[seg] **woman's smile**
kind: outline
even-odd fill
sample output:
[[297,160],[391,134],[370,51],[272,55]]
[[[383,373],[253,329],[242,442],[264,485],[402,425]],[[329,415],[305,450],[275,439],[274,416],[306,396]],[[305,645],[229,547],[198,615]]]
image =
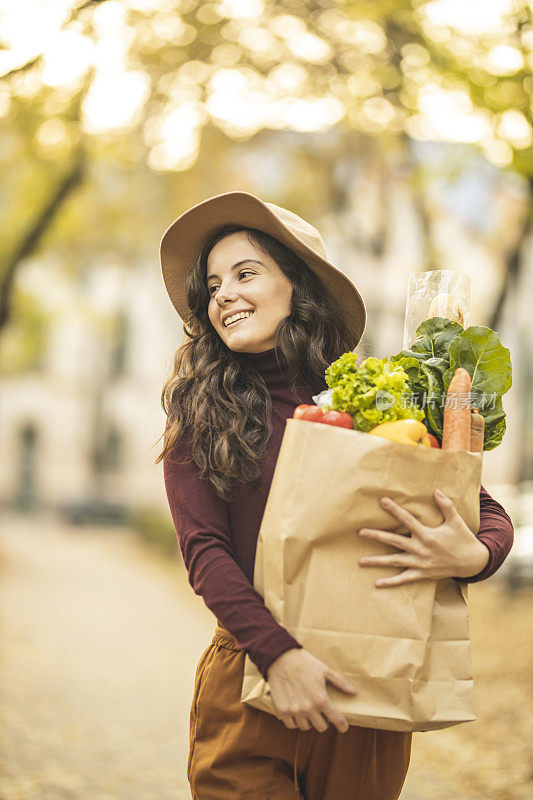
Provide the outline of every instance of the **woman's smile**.
[[240,322],[244,321],[252,316],[254,312],[247,312],[247,316],[244,317],[240,317],[236,320],[234,320],[228,324],[229,323],[225,323],[225,328],[230,328],[234,326]]

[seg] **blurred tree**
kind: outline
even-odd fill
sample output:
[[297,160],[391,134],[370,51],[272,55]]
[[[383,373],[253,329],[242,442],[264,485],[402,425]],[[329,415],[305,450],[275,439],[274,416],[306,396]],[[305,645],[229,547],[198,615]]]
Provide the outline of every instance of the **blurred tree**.
[[43,368],[44,350],[43,346],[48,325],[47,315],[36,305],[34,296],[21,288],[16,288],[13,294],[13,314],[20,323],[16,326],[9,326],[0,340],[0,372],[5,375],[37,370]]
[[[235,140],[242,145],[266,131],[325,132],[336,127],[345,134],[332,147],[332,160],[351,153],[363,138],[379,137],[379,146],[405,152],[408,139],[468,142],[479,146],[491,164],[520,173],[532,185],[533,24],[528,0],[513,0],[505,10],[463,14],[457,4],[416,0],[313,0],[269,0],[98,0],[64,5],[54,30],[42,16],[42,47],[26,42],[28,3],[8,4],[10,24],[2,60],[4,77],[0,84],[0,113],[10,128],[0,159],[4,178],[0,202],[11,201],[1,229],[0,327],[8,321],[14,275],[20,261],[35,249],[55,220],[54,231],[61,231],[60,211],[84,175],[90,174],[96,185],[110,176],[97,165],[108,157],[125,168],[180,175],[178,206],[187,206],[190,195],[186,189],[191,168],[207,156],[206,170]],[[532,223],[530,209],[514,252],[510,254],[507,272],[492,320],[497,322],[508,289],[518,273],[520,246]],[[117,202],[126,183],[115,191],[108,185],[113,202],[97,212],[102,238],[125,208]],[[133,206],[128,242],[132,248],[138,234],[133,223],[143,200],[127,196],[126,217]],[[87,214],[70,210],[71,236],[88,227]],[[342,203],[342,188],[328,181],[331,202]],[[39,26],[39,4],[33,3],[33,29]],[[374,242],[382,248],[383,231]],[[86,156],[89,171],[81,169]]]

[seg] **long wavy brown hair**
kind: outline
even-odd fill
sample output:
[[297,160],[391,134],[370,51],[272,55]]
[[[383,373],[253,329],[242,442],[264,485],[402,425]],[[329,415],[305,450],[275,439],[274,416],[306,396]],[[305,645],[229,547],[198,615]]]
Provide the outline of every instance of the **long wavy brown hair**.
[[174,355],[172,370],[162,389],[161,402],[167,418],[164,435],[164,447],[154,463],[159,463],[177,445],[187,438],[192,456],[202,476],[208,478],[220,499],[230,501],[235,483],[255,483],[261,477],[261,462],[272,431],[270,394],[262,377],[249,360],[229,348],[221,339],[208,317],[207,260],[213,246],[227,235],[245,230],[249,241],[271,257],[293,284],[291,313],[280,321],[275,333],[276,360],[281,369],[284,359],[290,388],[298,402],[303,402],[299,391],[306,387],[317,393],[327,388],[324,373],[330,363],[355,346],[353,337],[319,278],[297,255],[274,237],[262,231],[237,225],[225,225],[204,246],[186,280],[189,313],[183,328],[186,338]]

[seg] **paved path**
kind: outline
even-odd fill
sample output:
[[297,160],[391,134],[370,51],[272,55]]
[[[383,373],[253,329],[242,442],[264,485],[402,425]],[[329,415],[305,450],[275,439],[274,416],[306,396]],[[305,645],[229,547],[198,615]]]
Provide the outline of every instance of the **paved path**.
[[[189,711],[196,663],[213,635],[214,619],[190,586],[177,550],[175,560],[166,561],[136,540],[130,532],[113,529],[76,529],[58,525],[54,520],[32,522],[16,518],[3,520],[0,535],[0,800],[190,800],[186,771]],[[532,630],[531,593],[510,600],[491,584],[472,586],[469,600],[478,721],[439,731],[414,734],[411,765],[400,800],[528,800],[533,797]]]
[[1,613],[1,755],[0,800],[60,800],[72,798],[87,800],[190,800],[186,771],[188,717],[196,663],[213,635],[213,617],[190,587],[180,559],[166,564],[127,533],[114,529],[65,529],[51,521],[37,525],[14,519],[3,523],[0,541]]

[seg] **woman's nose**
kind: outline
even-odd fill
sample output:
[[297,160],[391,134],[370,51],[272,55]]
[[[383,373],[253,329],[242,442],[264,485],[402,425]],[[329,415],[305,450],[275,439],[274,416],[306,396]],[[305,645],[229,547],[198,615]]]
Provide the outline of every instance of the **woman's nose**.
[[224,289],[221,287],[216,294],[216,299],[219,305],[221,306],[225,305],[228,301],[231,301],[235,299],[236,295],[235,291],[231,291],[230,289]]

